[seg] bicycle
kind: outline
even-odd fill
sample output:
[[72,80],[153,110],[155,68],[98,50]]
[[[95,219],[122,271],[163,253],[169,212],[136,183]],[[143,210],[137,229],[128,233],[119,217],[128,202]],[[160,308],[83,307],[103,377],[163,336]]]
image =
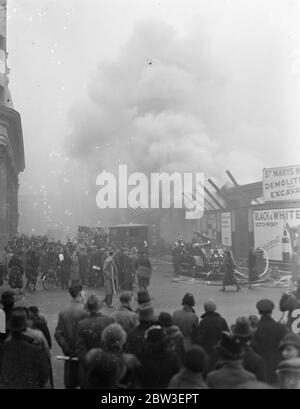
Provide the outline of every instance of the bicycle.
[[47,291],[52,290],[56,288],[61,286],[60,279],[59,281],[58,275],[56,271],[52,269],[50,269],[43,275],[42,276],[42,283],[43,289]]

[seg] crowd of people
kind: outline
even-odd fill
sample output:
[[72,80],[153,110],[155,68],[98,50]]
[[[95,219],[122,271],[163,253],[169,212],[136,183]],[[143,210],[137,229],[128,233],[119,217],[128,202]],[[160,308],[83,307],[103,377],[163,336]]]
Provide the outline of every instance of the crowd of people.
[[88,287],[105,288],[106,294],[105,301],[108,306],[112,306],[113,295],[120,291],[131,291],[135,287],[146,289],[149,285],[152,272],[152,267],[146,250],[137,248],[105,246],[96,245],[85,236],[83,241],[77,240],[69,240],[65,245],[58,241],[49,241],[46,236],[30,237],[23,235],[9,242],[0,260],[0,287],[6,278],[11,289],[22,289],[35,291],[38,277],[43,277],[47,274],[51,274],[60,285],[62,289],[68,289],[70,284],[81,284]]
[[[129,291],[121,291],[119,299],[120,305],[112,314],[104,313],[102,309],[103,304],[95,294],[90,294],[86,300],[81,284],[74,284],[68,289],[71,298],[69,307],[59,313],[54,337],[61,349],[65,363],[64,372],[64,386],[69,389],[209,389],[270,389],[274,388],[289,389],[300,389],[300,336],[293,332],[293,311],[300,305],[300,280],[297,291],[283,295],[279,303],[281,311],[287,311],[289,319],[285,325],[272,319],[274,303],[267,299],[260,300],[256,305],[259,316],[237,317],[235,324],[230,327],[211,298],[203,303],[204,312],[199,318],[195,312],[195,299],[192,293],[185,294],[182,300],[182,307],[172,313],[164,311],[157,313],[153,308],[151,296],[147,290],[137,291],[138,308],[133,310],[133,294]],[[15,306],[15,294],[10,290],[2,293],[1,301],[6,321],[6,332],[0,334],[0,388],[54,388],[50,350],[53,342],[46,321],[35,305],[28,308]]]
[[[275,305],[271,300],[263,299],[256,303],[257,315],[237,317],[235,324],[230,326],[212,298],[203,303],[203,313],[199,318],[194,309],[196,303],[194,295],[190,293],[184,295],[181,308],[171,313],[164,311],[155,311],[148,290],[152,269],[147,253],[124,247],[118,249],[98,247],[91,243],[70,241],[66,244],[50,241],[44,237],[30,237],[22,236],[9,243],[2,259],[1,277],[6,277],[12,289],[2,292],[0,315],[0,388],[54,388],[51,353],[54,338],[63,353],[60,359],[64,360],[64,384],[67,389],[230,389],[258,389],[263,388],[300,389],[300,338],[298,325],[300,304],[300,279],[295,291],[284,293],[279,301],[279,308],[287,317],[285,324],[275,321],[272,316]],[[68,289],[70,297],[70,306],[59,313],[54,335],[50,333],[46,319],[36,306],[25,307],[17,305],[15,289],[35,287],[38,274],[44,274],[50,271],[59,272],[62,288]],[[223,292],[229,284],[239,286],[233,273],[235,266],[230,252],[225,250],[223,263],[224,267]],[[105,298],[101,301],[95,293],[85,297],[84,286],[87,282],[93,286],[104,286]],[[248,260],[249,273],[255,274],[255,252],[251,249]],[[120,305],[110,313],[102,306],[113,307],[113,295],[118,293]],[[137,297],[138,308],[133,308],[133,288],[138,288]]]

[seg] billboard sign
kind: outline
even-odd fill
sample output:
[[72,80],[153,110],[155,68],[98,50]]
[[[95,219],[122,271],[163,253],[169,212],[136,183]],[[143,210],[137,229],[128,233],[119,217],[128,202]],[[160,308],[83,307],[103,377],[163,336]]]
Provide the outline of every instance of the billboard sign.
[[263,197],[266,202],[271,201],[298,200],[300,200],[300,165],[296,165],[292,166],[280,167],[275,168],[263,169]]
[[267,252],[269,259],[289,263],[293,249],[300,244],[300,208],[295,208],[293,209],[279,209],[259,210],[253,212],[254,228],[254,237],[255,247],[263,247]]
[[222,245],[230,247],[232,246],[231,231],[231,213],[229,212],[225,212],[227,213],[221,213],[221,233]]

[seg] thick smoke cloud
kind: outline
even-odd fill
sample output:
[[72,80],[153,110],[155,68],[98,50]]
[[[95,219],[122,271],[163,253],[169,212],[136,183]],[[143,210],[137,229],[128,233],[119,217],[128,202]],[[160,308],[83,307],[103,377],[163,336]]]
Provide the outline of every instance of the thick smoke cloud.
[[157,21],[149,21],[138,24],[129,40],[120,50],[119,56],[113,61],[100,62],[89,83],[89,99],[74,106],[70,114],[72,129],[66,140],[66,150],[69,156],[76,159],[89,170],[92,184],[103,169],[116,172],[119,163],[126,163],[132,171],[148,172],[169,171],[197,171],[223,182],[225,169],[230,169],[240,183],[260,180],[263,167],[289,164],[297,161],[297,148],[293,118],[295,111],[291,105],[297,105],[298,72],[295,68],[295,31],[290,19],[282,17],[282,2],[273,9],[261,8],[261,16],[248,9],[235,20],[231,15],[231,27],[225,18],[196,27],[185,37],[179,36],[171,26]]

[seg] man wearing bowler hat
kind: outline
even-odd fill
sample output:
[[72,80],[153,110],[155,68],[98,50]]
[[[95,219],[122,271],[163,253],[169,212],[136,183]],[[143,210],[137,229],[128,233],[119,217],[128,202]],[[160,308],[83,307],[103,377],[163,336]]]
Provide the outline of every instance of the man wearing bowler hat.
[[256,331],[253,338],[252,344],[255,351],[257,353],[264,359],[266,367],[266,377],[267,383],[276,384],[277,380],[276,373],[276,369],[281,359],[281,356],[279,350],[279,346],[282,339],[288,332],[287,328],[273,319],[272,314],[274,308],[274,304],[271,300],[263,299],[256,304],[256,307],[261,317]]
[[138,311],[139,325],[134,329],[128,333],[126,348],[127,352],[134,354],[138,357],[141,356],[144,343],[144,337],[145,333],[156,320],[156,316],[155,316],[153,308],[150,303],[145,303],[140,305],[137,311]]
[[42,339],[42,335],[38,332],[27,328],[28,311],[22,307],[17,307],[12,311],[8,322],[9,336],[1,346],[0,353],[0,380],[1,388],[8,389],[32,389],[45,388],[50,376],[50,358],[49,351],[45,349],[46,341]]
[[249,319],[246,317],[238,317],[235,323],[231,328],[233,336],[241,342],[243,349],[244,353],[243,358],[243,365],[246,370],[254,374],[258,381],[265,382],[266,380],[265,365],[264,361],[253,349],[251,345],[251,341],[254,333],[251,327]]
[[243,352],[243,346],[239,339],[235,338],[232,334],[224,331],[220,342],[218,346],[219,358],[217,365],[217,369],[208,374],[207,379],[208,386],[213,389],[235,389],[240,385],[251,381],[255,381],[256,379],[255,375],[245,369],[242,364]]

